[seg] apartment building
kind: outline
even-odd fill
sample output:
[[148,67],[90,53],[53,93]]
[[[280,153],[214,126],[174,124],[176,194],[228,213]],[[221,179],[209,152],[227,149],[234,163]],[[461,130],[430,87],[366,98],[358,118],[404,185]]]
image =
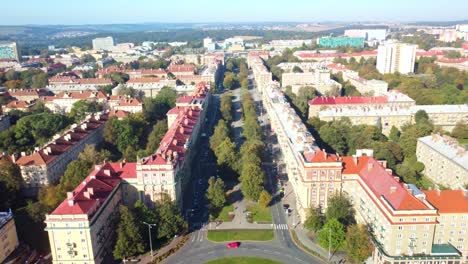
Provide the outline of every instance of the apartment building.
[[21,101],[33,101],[40,98],[40,97],[45,96],[47,95],[47,91],[43,89],[10,89],[12,90],[8,90],[8,92],[9,96],[16,100]]
[[110,66],[103,69],[98,70],[96,74],[97,74],[99,78],[105,78],[103,77],[112,73],[117,72],[128,74],[130,79],[141,78],[146,77],[167,78],[168,76],[168,71],[164,69],[127,69],[123,66]]
[[359,93],[368,96],[381,96],[387,94],[388,90],[388,85],[385,81],[372,79],[370,80],[360,77],[358,72],[347,69],[346,66],[339,64],[328,64],[327,67],[333,74],[342,73],[343,81],[349,81],[351,85],[353,85]]
[[329,121],[338,120],[344,117],[349,118],[353,125],[357,125],[364,124],[382,127],[382,133],[388,135],[393,125],[400,130],[403,125],[415,123],[415,114],[421,110],[426,112],[433,124],[447,131],[451,131],[458,122],[468,122],[468,105],[416,105],[412,99],[398,91],[391,90],[385,96],[363,97],[319,97],[309,101],[309,117],[317,116],[324,121]]
[[109,79],[93,78],[78,78],[71,76],[55,76],[49,79],[49,84],[46,88],[50,91],[56,93],[60,92],[81,91],[88,91],[86,90],[94,91],[98,91],[100,87],[104,86],[113,85],[113,81]]
[[51,249],[53,263],[57,264],[62,263],[109,263],[112,259],[112,242],[115,237],[115,233],[119,204],[132,205],[138,200],[151,204],[167,195],[177,202],[177,204],[182,205],[182,192],[190,177],[192,161],[198,142],[198,138],[204,122],[204,116],[210,100],[210,86],[205,83],[200,83],[192,94],[193,104],[186,102],[177,107],[177,117],[170,122],[168,130],[156,152],[150,156],[131,163],[121,162],[98,165],[74,191],[67,193],[67,197],[51,214],[47,215],[45,221]]
[[191,75],[195,74],[196,67],[191,64],[172,64],[168,66],[167,70],[175,75]]
[[344,36],[349,37],[358,37],[363,38],[368,41],[376,40],[377,41],[384,41],[386,37],[387,31],[386,29],[348,29],[350,30],[345,30],[344,35]]
[[376,49],[371,51],[366,51],[350,53],[323,52],[318,53],[317,51],[297,51],[292,54],[302,61],[315,61],[332,63],[335,58],[342,58],[348,60],[351,58],[355,58],[358,62],[362,58],[364,59],[375,58],[377,57],[377,53]]
[[30,111],[32,107],[36,104],[36,101],[19,101],[13,100],[15,101],[11,101],[7,104],[2,106],[2,111],[5,113],[7,113],[13,110],[16,110],[26,112]]
[[19,55],[17,46],[16,42],[2,42],[4,41],[0,42],[0,59],[5,59],[14,60],[19,62]]
[[0,212],[0,262],[3,263],[10,256],[12,252],[14,252],[19,245],[17,234],[16,227],[12,212],[10,211],[8,212]]
[[136,98],[132,98],[128,96],[119,96],[121,95],[114,96],[110,95],[107,99],[106,107],[111,110],[118,111],[123,111],[127,113],[134,113],[143,112],[143,102]]
[[67,167],[68,163],[76,159],[81,151],[89,144],[99,144],[102,140],[102,132],[108,117],[106,113],[103,114],[99,113],[87,117],[82,123],[72,125],[70,129],[59,135],[54,136],[52,141],[40,148],[36,148],[33,153],[27,155],[22,151],[21,156],[14,162],[19,166],[25,183],[25,187],[29,192],[33,193],[43,186],[56,183],[63,174]]
[[53,112],[66,113],[70,112],[74,104],[79,101],[84,100],[89,101],[93,101],[104,104],[107,100],[107,96],[103,92],[99,91],[73,91],[69,92],[60,92],[53,96],[49,96],[43,97],[44,105]]
[[415,64],[416,54],[416,45],[401,43],[393,42],[389,42],[378,46],[377,63],[377,69],[381,74],[400,72],[398,73],[404,74],[413,73]]
[[[373,263],[384,264],[435,263],[461,263],[467,258],[466,253],[460,250],[466,247],[461,237],[452,238],[437,236],[436,232],[444,229],[439,218],[446,210],[425,193],[412,184],[405,184],[386,167],[386,162],[373,159],[373,150],[357,150],[356,155],[347,157],[341,157],[335,154],[330,154],[318,148],[314,140],[285,98],[277,81],[258,87],[262,92],[263,102],[271,121],[272,131],[277,137],[288,177],[296,196],[296,208],[302,220],[305,220],[307,208],[319,206],[325,209],[328,197],[336,193],[343,193],[349,196],[355,209],[357,222],[371,227],[374,247]],[[460,192],[457,199],[457,204],[468,203],[468,198]],[[464,212],[458,215],[462,225],[468,213]],[[459,244],[452,242],[456,238]],[[445,202],[452,200],[448,198]]]
[[126,86],[142,92],[144,96],[151,97],[155,97],[163,87],[176,87],[176,80],[169,79],[163,78],[165,79],[154,77],[144,77],[140,78],[137,78],[131,79],[127,81]]
[[114,46],[114,41],[113,37],[109,36],[109,37],[100,38],[96,38],[92,40],[93,50],[112,50],[112,49]]
[[425,166],[424,174],[435,183],[453,189],[467,188],[468,184],[468,151],[454,138],[445,135],[433,134],[429,136],[419,138],[417,142],[416,154],[418,161],[422,162]]

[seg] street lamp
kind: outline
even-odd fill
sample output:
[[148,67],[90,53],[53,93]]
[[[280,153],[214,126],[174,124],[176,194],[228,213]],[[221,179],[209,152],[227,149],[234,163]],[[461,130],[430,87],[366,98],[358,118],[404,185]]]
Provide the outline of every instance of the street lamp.
[[156,226],[156,224],[152,224],[144,222],[141,222],[144,224],[148,226],[149,237],[150,245],[151,260],[153,263],[153,256],[152,241],[151,232],[151,228]]
[[329,231],[329,241],[328,256],[328,261],[330,261],[331,257],[331,229],[329,228],[324,228],[318,232],[321,232],[327,230]]

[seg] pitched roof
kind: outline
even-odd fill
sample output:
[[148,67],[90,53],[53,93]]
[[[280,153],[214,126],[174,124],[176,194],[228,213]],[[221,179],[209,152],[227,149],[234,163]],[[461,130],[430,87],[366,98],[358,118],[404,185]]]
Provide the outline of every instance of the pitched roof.
[[376,96],[372,97],[368,96],[346,96],[344,97],[317,97],[309,101],[309,105],[327,105],[350,104],[384,104],[388,102],[388,97],[386,96]]
[[429,190],[424,192],[426,195],[426,199],[436,208],[437,208],[439,213],[468,213],[468,198],[462,190]]
[[423,202],[410,193],[405,184],[400,181],[398,177],[395,177],[388,172],[386,170],[378,161],[371,157],[365,156],[357,157],[357,165],[352,157],[343,157],[342,160],[345,165],[344,173],[357,173],[365,183],[377,197],[384,197],[395,210],[427,210],[432,209]]
[[166,79],[154,77],[144,77],[142,78],[133,78],[127,81],[127,84],[138,83],[157,83]]
[[310,152],[304,153],[304,158],[305,156],[306,161],[311,162],[335,162],[339,161],[338,156],[334,154],[329,154],[322,150],[319,150],[314,153],[315,152]]
[[195,67],[193,65],[189,64],[170,64],[168,68],[169,71],[174,73],[175,72],[191,72],[195,71]]

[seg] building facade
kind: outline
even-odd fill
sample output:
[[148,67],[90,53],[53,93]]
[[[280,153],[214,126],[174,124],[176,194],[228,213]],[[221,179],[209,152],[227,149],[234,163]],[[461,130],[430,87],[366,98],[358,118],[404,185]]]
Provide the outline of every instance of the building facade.
[[418,161],[422,162],[425,165],[424,174],[435,183],[453,189],[467,188],[468,184],[468,152],[463,146],[459,144],[457,140],[448,136],[443,136],[436,134],[419,138],[417,142],[416,154]]
[[18,61],[19,63],[19,57],[18,50],[16,42],[0,42],[0,59],[5,59]]
[[346,47],[360,47],[358,48],[364,47],[364,38],[362,37],[322,37],[317,39],[317,44],[321,47],[331,48]]
[[0,212],[0,262],[3,263],[19,245],[17,234],[16,227],[12,212]]
[[377,69],[381,74],[400,72],[398,73],[404,74],[413,73],[415,64],[416,54],[416,45],[401,43],[387,43],[379,45],[378,49],[377,60]]
[[[262,92],[263,103],[270,119],[272,131],[277,137],[288,177],[296,196],[296,207],[301,219],[305,221],[307,208],[314,207],[326,208],[328,197],[341,192],[349,197],[356,213],[357,222],[366,225],[370,228],[375,249],[373,253],[373,263],[382,264],[443,263],[463,263],[466,259],[466,240],[460,236],[452,237],[435,234],[444,228],[439,217],[443,217],[444,208],[425,193],[412,184],[405,184],[386,167],[386,162],[373,159],[373,150],[357,150],[356,155],[345,157],[327,153],[317,147],[314,139],[286,100],[277,81],[263,86],[257,86]],[[461,209],[455,224],[466,225],[465,219],[468,219],[468,210]],[[468,199],[462,192],[457,199],[457,205],[468,204]],[[443,198],[446,204],[453,199]],[[461,228],[453,231],[462,232]]]
[[92,40],[93,50],[106,50],[108,51],[113,49],[114,45],[114,41],[113,37],[109,37],[100,38],[96,38]]
[[25,183],[25,188],[27,192],[33,194],[41,187],[51,184],[57,183],[64,172],[68,164],[77,158],[80,152],[89,144],[99,144],[102,140],[102,133],[108,118],[106,114],[99,113],[88,117],[82,123],[72,125],[70,129],[59,135],[54,136],[51,142],[40,148],[36,148],[33,153],[27,155],[23,151],[19,158],[15,159],[15,163],[20,167],[21,173]]

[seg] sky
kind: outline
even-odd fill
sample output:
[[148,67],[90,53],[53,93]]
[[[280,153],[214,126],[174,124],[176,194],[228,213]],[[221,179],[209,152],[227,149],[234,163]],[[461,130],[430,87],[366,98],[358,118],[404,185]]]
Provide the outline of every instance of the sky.
[[161,22],[308,22],[335,21],[390,21],[394,22],[421,21],[448,21],[468,19],[468,0],[462,0],[319,0],[184,0],[38,0],[11,0],[1,2],[0,25],[49,24],[65,24],[69,25]]

